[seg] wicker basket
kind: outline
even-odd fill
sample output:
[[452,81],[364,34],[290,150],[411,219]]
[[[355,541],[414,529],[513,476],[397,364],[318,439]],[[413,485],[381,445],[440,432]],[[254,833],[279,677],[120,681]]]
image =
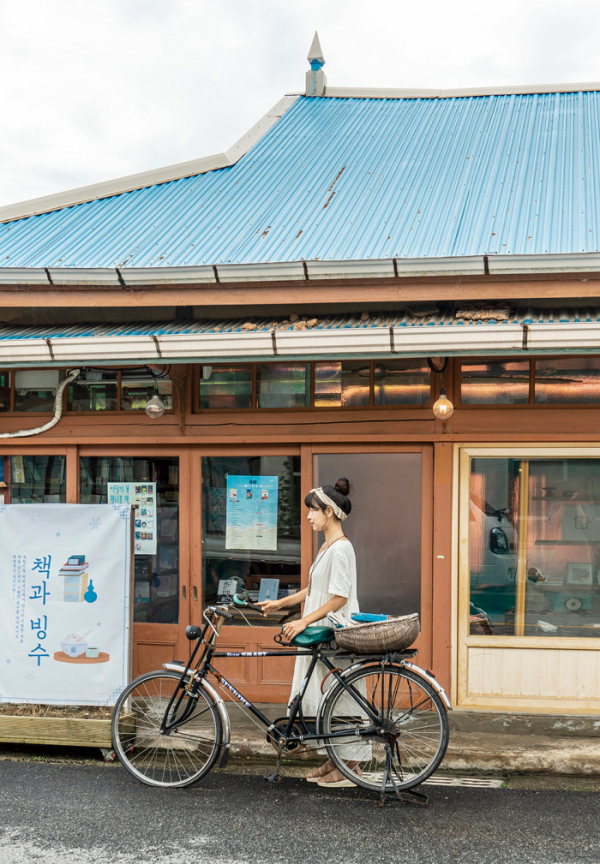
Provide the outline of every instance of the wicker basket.
[[420,631],[419,613],[389,619],[385,621],[373,622],[341,628],[335,631],[335,639],[339,647],[346,651],[358,654],[383,653],[404,650],[413,644]]

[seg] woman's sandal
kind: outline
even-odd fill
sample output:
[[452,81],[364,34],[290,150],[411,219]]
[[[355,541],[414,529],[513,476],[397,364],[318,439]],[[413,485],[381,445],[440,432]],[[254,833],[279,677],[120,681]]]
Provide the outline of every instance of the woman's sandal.
[[[338,769],[335,769],[317,780],[317,782],[319,787],[324,788],[353,788],[357,785],[350,780],[344,777]],[[332,781],[326,782],[325,777],[336,774],[342,776],[341,780]]]
[[324,777],[333,770],[329,766],[329,761],[322,765],[317,769],[316,768],[317,773],[315,775],[312,770],[304,779],[311,783],[317,783]]

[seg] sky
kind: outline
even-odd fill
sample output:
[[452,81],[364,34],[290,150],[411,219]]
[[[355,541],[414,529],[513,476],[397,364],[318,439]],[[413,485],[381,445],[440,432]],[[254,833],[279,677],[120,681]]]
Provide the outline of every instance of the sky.
[[600,81],[600,3],[587,0],[504,0],[500,3],[465,0],[431,0],[418,4],[399,0],[218,0],[0,0],[0,206],[221,152],[229,148],[287,92],[304,91],[306,57],[316,29],[319,33],[329,85],[439,88]]

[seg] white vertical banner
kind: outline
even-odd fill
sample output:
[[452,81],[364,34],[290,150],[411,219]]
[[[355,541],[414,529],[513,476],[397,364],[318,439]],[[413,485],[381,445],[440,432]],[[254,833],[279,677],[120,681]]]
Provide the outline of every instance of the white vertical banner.
[[112,705],[129,680],[130,658],[130,566],[131,544],[130,507],[125,505],[27,504],[0,506],[0,701],[68,705]]

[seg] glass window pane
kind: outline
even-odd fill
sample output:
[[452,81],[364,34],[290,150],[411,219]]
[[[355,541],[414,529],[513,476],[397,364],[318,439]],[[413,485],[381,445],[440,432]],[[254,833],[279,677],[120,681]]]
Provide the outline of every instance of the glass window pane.
[[314,400],[315,407],[329,407],[368,406],[370,401],[370,363],[366,361],[334,361],[330,362],[315,363]]
[[252,365],[227,365],[207,366],[200,366],[200,409],[247,409],[252,407]]
[[18,456],[0,456],[0,504],[59,503],[66,503],[66,456],[56,455]]
[[[231,590],[248,590],[250,599],[258,601],[262,586],[264,592],[268,586],[280,595],[298,592],[300,585],[301,540],[300,535],[301,500],[300,495],[300,456],[229,457],[223,456],[202,458],[203,593],[205,605],[213,604],[226,595],[231,597]],[[226,535],[227,519],[227,478],[235,477],[237,497],[245,501],[256,501],[258,510],[263,499],[260,484],[260,477],[277,478],[277,516],[276,549],[245,548],[256,545],[251,538],[240,544],[243,548],[228,548]],[[246,617],[254,623],[276,625],[286,613],[285,610],[265,619],[250,610],[244,610]],[[247,480],[257,478],[257,496],[248,498],[250,485]],[[239,615],[232,623],[237,626],[245,624]]]
[[417,404],[426,405],[430,404],[430,370],[426,361],[418,359],[405,359],[377,361],[374,369],[375,382],[374,405],[404,405]]
[[76,382],[68,387],[67,408],[71,411],[83,411],[118,410],[118,389],[117,372],[113,370],[84,370]]
[[596,357],[579,359],[564,358],[558,359],[542,359],[536,361],[535,382],[535,402],[539,404],[592,403],[600,403],[600,358]]
[[80,461],[80,503],[108,503],[108,482],[151,482],[156,483],[157,500],[156,505],[157,555],[135,554],[134,617],[135,622],[168,623],[177,623],[179,607],[179,460],[175,457],[137,458],[133,457],[82,457]]
[[476,458],[471,461],[470,574],[471,587],[470,632],[475,634],[555,637],[600,637],[600,459],[494,459]]
[[307,364],[287,364],[272,363],[257,366],[257,399],[259,408],[284,408],[303,407],[309,405],[308,368]]
[[487,361],[472,360],[462,361],[461,398],[462,404],[527,404],[529,399],[529,372],[530,368],[528,360]]
[[61,370],[55,369],[43,369],[17,370],[15,374],[15,411],[54,412],[54,404],[56,392],[62,378]]
[[[357,562],[357,585],[360,608],[362,612],[402,615],[421,611],[421,470],[421,453],[337,453],[315,455],[313,459],[314,473],[313,486],[334,484],[339,477],[347,477],[351,485],[352,512],[348,520],[343,522],[344,531],[354,545]],[[320,546],[324,536],[313,534],[313,540]],[[313,548],[313,557],[318,547],[316,544]]]
[[8,371],[0,371],[0,412],[10,411],[11,381],[11,373]]
[[158,373],[156,382],[151,374],[140,370],[123,370],[122,375],[122,385],[121,406],[122,410],[144,410],[147,402],[154,394],[156,389],[167,410],[172,408],[172,383],[163,373]]

